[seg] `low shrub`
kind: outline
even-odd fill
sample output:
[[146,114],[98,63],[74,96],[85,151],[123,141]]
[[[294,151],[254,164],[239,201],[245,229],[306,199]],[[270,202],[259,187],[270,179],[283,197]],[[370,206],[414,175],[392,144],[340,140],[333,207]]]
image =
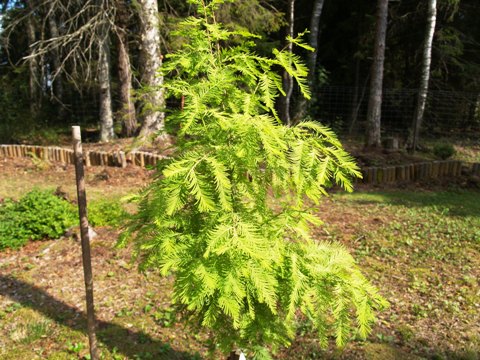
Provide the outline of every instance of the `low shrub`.
[[17,202],[10,199],[5,200],[0,206],[0,249],[11,248],[18,248],[22,246],[30,240],[54,239],[59,237],[70,227],[78,223],[75,207],[67,201],[56,196],[51,191],[38,190],[34,190],[28,193]]
[[433,154],[438,158],[445,160],[453,156],[456,152],[454,148],[451,144],[445,143],[440,143],[433,146]]
[[89,224],[94,227],[103,226],[109,226],[116,227],[120,226],[127,213],[119,202],[120,201],[104,200],[94,201],[88,204],[88,212]]

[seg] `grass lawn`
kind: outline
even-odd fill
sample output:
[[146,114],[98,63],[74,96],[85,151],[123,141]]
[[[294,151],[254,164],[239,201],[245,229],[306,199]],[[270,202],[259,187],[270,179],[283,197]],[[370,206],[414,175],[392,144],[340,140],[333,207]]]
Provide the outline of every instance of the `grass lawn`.
[[[365,342],[355,338],[345,349],[320,349],[308,324],[301,324],[296,342],[276,355],[277,359],[473,359],[480,359],[480,192],[471,190],[437,191],[422,190],[412,187],[402,191],[365,189],[352,194],[335,193],[316,208],[325,225],[315,229],[315,236],[320,240],[341,242],[354,256],[367,275],[392,305],[380,314],[370,337]],[[82,359],[88,354],[83,295],[84,288],[79,242],[71,238],[30,243],[21,250],[0,252],[0,359]],[[103,359],[205,359],[210,345],[208,333],[197,334],[176,321],[174,313],[169,305],[170,280],[161,278],[153,272],[139,274],[131,262],[129,249],[113,249],[118,230],[100,227],[92,245],[96,308],[99,321],[98,333]],[[73,167],[52,167],[41,169],[27,160],[4,161],[0,160],[0,197],[19,197],[34,186],[54,189],[59,186],[74,197]],[[137,168],[113,169],[90,168],[87,175],[87,191],[90,199],[117,198],[133,192],[148,181],[149,172]]]

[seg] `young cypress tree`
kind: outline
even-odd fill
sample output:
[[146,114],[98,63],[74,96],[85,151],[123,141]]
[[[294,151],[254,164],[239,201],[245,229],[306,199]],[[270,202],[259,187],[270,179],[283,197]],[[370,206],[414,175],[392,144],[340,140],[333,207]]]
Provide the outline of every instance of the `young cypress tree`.
[[[185,19],[177,33],[183,47],[176,53],[168,56],[161,71],[169,80],[164,83],[169,97],[184,98],[184,108],[169,114],[166,121],[178,126],[177,151],[171,159],[159,166],[155,180],[139,196],[139,211],[133,217],[121,243],[132,237],[143,269],[153,268],[174,278],[173,301],[189,324],[209,328],[223,352],[240,347],[257,359],[266,358],[280,346],[288,346],[293,338],[298,317],[303,316],[310,320],[317,330],[320,343],[326,345],[329,334],[334,333],[338,345],[342,346],[355,331],[366,337],[374,318],[373,310],[387,304],[361,273],[350,254],[341,245],[316,241],[310,236],[310,224],[320,225],[310,204],[317,203],[329,185],[336,182],[348,191],[352,191],[351,178],[360,175],[359,170],[331,130],[316,122],[303,122],[293,127],[282,126],[275,111],[275,100],[283,90],[278,70],[284,68],[294,77],[305,96],[309,96],[306,80],[307,70],[298,57],[287,51],[274,51],[272,58],[261,57],[254,52],[253,34],[226,30],[214,21],[214,10],[221,0],[215,0],[207,4],[200,0],[194,0],[202,17]],[[298,38],[289,40],[302,46]]]

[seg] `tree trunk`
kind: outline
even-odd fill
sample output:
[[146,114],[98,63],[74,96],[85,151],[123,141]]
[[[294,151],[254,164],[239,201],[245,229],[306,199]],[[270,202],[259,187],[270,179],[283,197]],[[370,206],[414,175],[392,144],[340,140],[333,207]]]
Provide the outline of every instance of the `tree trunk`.
[[[284,123],[289,126],[292,125],[292,121],[290,113],[291,100],[293,92],[293,88],[294,84],[293,77],[289,73],[285,71],[284,73],[283,80],[285,92],[286,94],[284,99],[283,119]],[[288,13],[289,17],[288,28],[288,35],[293,38],[294,36],[294,26],[295,4],[295,0],[289,0],[288,5],[289,6]],[[293,51],[293,44],[290,42],[288,45],[288,50],[291,54]]]
[[100,138],[100,142],[107,142],[115,138],[113,125],[112,102],[111,97],[110,74],[109,38],[106,28],[101,27],[99,38],[99,69],[98,76],[100,95],[100,125],[101,123]]
[[387,29],[388,7],[388,0],[378,0],[377,7],[377,19],[375,41],[374,46],[374,57],[371,70],[371,80],[369,101],[367,115],[367,130],[366,147],[381,147],[381,114],[383,79],[386,35]]
[[117,17],[116,22],[119,29],[117,33],[118,39],[118,67],[119,89],[120,108],[119,113],[122,124],[122,134],[127,137],[131,137],[135,134],[137,126],[134,103],[132,99],[132,74],[129,53],[127,32],[127,22],[128,14],[126,11],[126,5],[124,0],[117,1]]
[[[63,103],[64,97],[64,93],[60,54],[58,48],[54,48],[51,55],[53,68],[51,70],[51,74],[53,77],[52,92],[52,96],[53,100],[55,100],[59,107],[58,110],[58,116],[62,119],[66,117],[65,107]],[[56,17],[54,3],[52,2],[49,9],[47,16],[48,21],[48,25],[51,38],[58,38],[60,35],[57,23],[57,19]]]
[[[307,65],[308,67],[308,75],[307,79],[310,90],[314,92],[317,85],[315,81],[316,79],[316,66],[318,54],[318,42],[320,26],[320,19],[324,3],[324,0],[314,0],[312,15],[310,21],[309,45],[315,50],[308,53]],[[309,104],[306,98],[302,96],[295,111],[295,122],[297,122],[304,118],[307,112]]]
[[478,94],[476,100],[475,104],[474,117],[474,121],[476,122],[480,121],[480,94]]
[[315,85],[315,81],[316,77],[315,75],[316,65],[318,54],[318,42],[320,23],[320,19],[324,3],[324,0],[315,0],[314,2],[312,15],[310,25],[309,45],[316,50],[308,54],[308,67],[309,71],[308,78],[308,82],[311,89],[313,89]]
[[420,130],[422,122],[428,93],[432,49],[432,45],[436,22],[436,14],[437,0],[429,0],[428,9],[428,16],[427,29],[424,42],[422,65],[422,72],[420,85],[417,100],[417,104],[413,121],[411,133],[412,138],[410,144],[410,149],[413,153],[416,149],[418,144]]
[[[29,90],[30,112],[32,119],[36,117],[40,108],[40,103],[39,99],[40,95],[39,88],[40,81],[39,76],[39,66],[37,57],[31,57],[28,59],[29,73]],[[27,33],[28,43],[30,47],[37,41],[36,30],[33,15],[33,5],[29,0],[28,5],[30,13],[31,12],[28,16],[27,21]]]
[[138,0],[140,12],[141,44],[141,80],[143,85],[149,89],[148,94],[143,97],[142,121],[142,125],[139,136],[145,139],[149,138],[156,132],[164,130],[164,114],[163,110],[165,103],[163,86],[163,77],[157,75],[157,70],[162,66],[162,58],[160,46],[160,41],[158,11],[158,4],[156,0]]

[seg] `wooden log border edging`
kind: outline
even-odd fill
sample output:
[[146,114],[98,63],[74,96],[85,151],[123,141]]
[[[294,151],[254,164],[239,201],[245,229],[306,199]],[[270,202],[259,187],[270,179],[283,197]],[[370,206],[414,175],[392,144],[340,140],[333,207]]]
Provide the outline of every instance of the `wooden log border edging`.
[[[84,152],[84,164],[87,166],[99,166],[126,167],[129,162],[133,165],[145,167],[150,166],[155,166],[161,160],[165,158],[164,156],[147,152],[135,151],[126,154],[124,151],[116,151],[110,152],[89,150]],[[73,150],[59,147],[51,147],[27,145],[0,145],[0,157],[12,158],[21,157],[29,157],[47,162],[52,162],[66,164],[74,164],[74,157]]]
[[362,169],[363,178],[361,182],[369,184],[384,184],[415,181],[432,179],[454,177],[459,177],[463,173],[473,175],[480,176],[480,163],[465,163],[455,160],[446,160],[442,161],[421,162],[412,164],[383,167],[368,167]]
[[[367,167],[362,169],[363,178],[361,182],[369,184],[389,184],[401,182],[409,182],[421,180],[460,176],[463,172],[471,175],[480,176],[480,163],[465,163],[455,160],[445,160],[443,161],[437,161],[423,162],[403,165],[380,167]],[[147,152],[137,151],[126,153],[122,151],[104,152],[106,151],[94,151],[90,150],[85,152],[84,157],[84,162],[86,166],[98,166],[125,167],[129,164],[144,167],[154,166],[161,160],[165,158],[164,156]],[[27,145],[15,145],[0,145],[0,157],[12,158],[19,157],[30,157],[49,162],[56,162],[64,164],[74,164],[74,159],[73,150],[65,148]]]

